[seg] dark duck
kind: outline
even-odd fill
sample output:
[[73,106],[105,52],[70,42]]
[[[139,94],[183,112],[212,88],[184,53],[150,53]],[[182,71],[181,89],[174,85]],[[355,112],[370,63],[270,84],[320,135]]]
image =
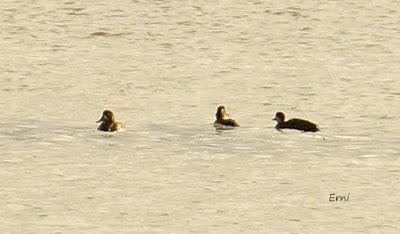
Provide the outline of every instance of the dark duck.
[[114,113],[110,110],[105,110],[103,113],[101,118],[97,121],[98,123],[101,122],[100,127],[99,125],[98,130],[111,132],[123,130],[125,127],[123,123],[119,122],[116,121],[116,117]]
[[274,127],[278,130],[285,129],[294,129],[306,132],[316,132],[320,130],[318,126],[310,121],[296,118],[291,119],[287,121],[285,121],[285,114],[282,112],[277,112],[274,119],[273,120],[277,121],[277,125]]
[[240,126],[238,122],[235,120],[231,118],[230,119],[228,113],[227,115],[226,107],[224,106],[219,106],[216,113],[216,121],[214,122],[214,126],[217,127],[222,127],[226,126],[231,127],[238,127]]

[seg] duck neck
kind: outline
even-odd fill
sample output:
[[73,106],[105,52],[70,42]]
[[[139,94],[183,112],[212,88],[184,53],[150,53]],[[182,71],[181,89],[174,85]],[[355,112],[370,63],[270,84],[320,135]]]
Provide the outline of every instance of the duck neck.
[[104,122],[101,122],[100,126],[98,128],[99,130],[108,131],[108,130],[111,125],[112,124],[107,121],[102,121]]
[[216,118],[217,120],[221,120],[225,118],[225,115],[223,113],[219,112],[216,113]]

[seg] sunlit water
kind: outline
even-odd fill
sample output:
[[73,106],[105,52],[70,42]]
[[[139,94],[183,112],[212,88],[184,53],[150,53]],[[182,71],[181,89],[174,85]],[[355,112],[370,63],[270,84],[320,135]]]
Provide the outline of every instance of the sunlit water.
[[[378,233],[400,233],[400,161],[399,157],[400,39],[400,10],[398,1],[228,1],[89,1],[9,1],[1,1],[0,92],[1,117],[0,122],[0,229],[2,233],[238,233]],[[288,117],[302,117],[318,123],[322,129],[320,133],[276,132],[272,119],[276,111],[284,111]],[[112,109],[127,126],[127,131],[115,133],[98,132],[96,122],[104,109]],[[216,107],[225,103],[231,115],[241,123],[242,127],[227,131],[215,131],[213,124]],[[329,202],[331,193],[349,196],[349,202]]]

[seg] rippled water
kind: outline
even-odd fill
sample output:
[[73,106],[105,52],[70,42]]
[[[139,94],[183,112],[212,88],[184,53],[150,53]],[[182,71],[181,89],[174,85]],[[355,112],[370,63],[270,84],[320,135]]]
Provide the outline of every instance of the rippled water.
[[[0,102],[2,113],[0,120],[0,230],[4,233],[254,233],[358,233],[399,233],[400,221],[399,97],[400,29],[399,2],[394,0],[380,1],[207,1],[202,2],[121,0],[115,1],[8,1],[0,2],[1,15]],[[272,119],[276,111],[284,111],[288,117],[302,117],[318,123],[323,131],[315,134],[275,130]],[[96,121],[104,109],[112,109],[128,127],[126,131],[117,133],[96,132]],[[216,108],[220,104],[226,104],[231,115],[241,122],[242,127],[231,131],[216,132],[212,125]],[[350,196],[349,202],[329,202],[331,193]]]

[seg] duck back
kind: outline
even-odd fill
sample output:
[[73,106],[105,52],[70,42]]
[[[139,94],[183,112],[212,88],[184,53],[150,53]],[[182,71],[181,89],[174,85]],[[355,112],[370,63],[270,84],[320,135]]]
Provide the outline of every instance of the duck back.
[[301,119],[294,118],[282,123],[281,123],[276,126],[279,128],[285,129],[283,128],[290,129],[295,129],[303,131],[314,132],[320,131],[317,125],[309,121]]
[[117,122],[113,123],[110,127],[110,131],[119,131],[124,129],[125,127],[126,126],[122,123],[120,122]]
[[239,127],[239,126],[238,122],[233,119],[218,119],[220,120],[216,120],[215,123],[218,124],[229,126],[235,127]]

